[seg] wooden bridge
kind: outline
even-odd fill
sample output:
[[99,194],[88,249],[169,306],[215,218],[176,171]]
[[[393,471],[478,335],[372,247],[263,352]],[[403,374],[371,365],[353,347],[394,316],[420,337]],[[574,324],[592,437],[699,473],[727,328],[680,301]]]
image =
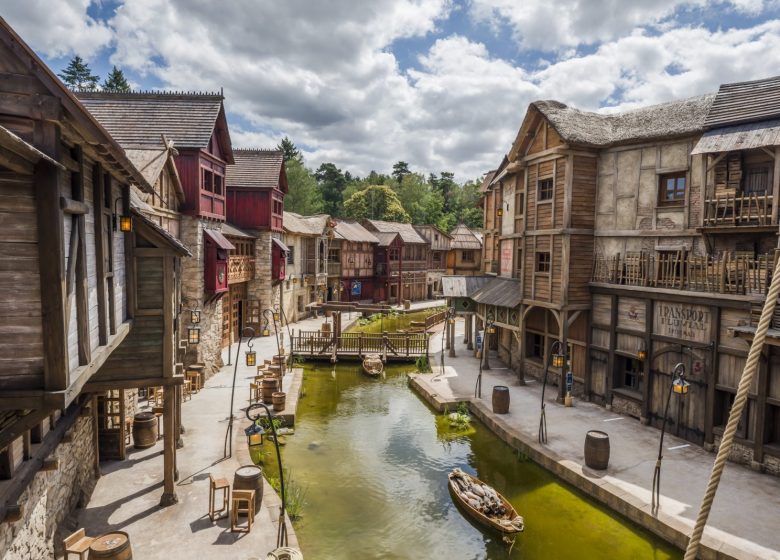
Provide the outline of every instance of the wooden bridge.
[[292,355],[312,359],[328,359],[334,363],[340,359],[361,359],[368,354],[379,354],[384,362],[391,361],[413,361],[422,356],[428,357],[428,347],[429,337],[428,333],[385,333],[381,334],[365,333],[342,333],[338,336],[328,333],[322,333],[318,331],[300,331],[292,337]]

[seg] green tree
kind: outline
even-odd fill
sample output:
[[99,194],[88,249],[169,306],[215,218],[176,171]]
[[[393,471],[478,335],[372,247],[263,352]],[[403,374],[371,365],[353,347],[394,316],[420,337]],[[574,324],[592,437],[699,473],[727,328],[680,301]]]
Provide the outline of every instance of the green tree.
[[124,75],[123,71],[115,66],[113,66],[112,70],[103,82],[102,87],[105,90],[123,92],[129,92],[131,88]]
[[415,173],[411,173],[403,176],[401,182],[395,189],[402,206],[410,216],[412,223],[416,224],[437,223],[441,217],[444,205],[444,201],[440,193],[434,191],[422,175]]
[[382,185],[371,185],[362,190],[356,192],[344,201],[343,205],[345,217],[356,220],[373,219],[411,223],[411,218],[402,206],[395,192],[389,187]]
[[334,216],[340,216],[342,211],[342,194],[347,184],[347,178],[335,164],[331,163],[322,163],[315,173],[316,180],[322,194],[324,204],[323,211],[328,214]]
[[409,164],[403,161],[399,161],[393,165],[393,170],[391,175],[395,178],[399,185],[402,181],[403,177],[410,174]]
[[288,211],[295,212],[304,215],[310,215],[322,212],[323,206],[323,200],[315,178],[311,171],[304,166],[302,162],[294,158],[286,162],[286,171],[288,183],[288,192],[285,197],[284,202],[284,209]]
[[70,61],[67,67],[58,75],[69,88],[76,89],[95,90],[99,81],[99,76],[93,74],[87,63],[79,56],[75,55]]
[[301,164],[303,164],[303,155],[289,137],[285,136],[276,148],[284,153],[284,162],[296,161]]

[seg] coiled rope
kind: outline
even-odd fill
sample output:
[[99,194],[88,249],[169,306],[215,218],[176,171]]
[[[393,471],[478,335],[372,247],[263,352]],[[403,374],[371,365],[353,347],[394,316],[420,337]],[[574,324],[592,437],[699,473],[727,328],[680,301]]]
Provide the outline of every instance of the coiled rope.
[[754,377],[764,345],[769,325],[774,313],[780,291],[780,258],[778,258],[775,266],[770,285],[755,334],[730,412],[727,424],[723,434],[698,516],[685,553],[684,560],[695,560],[703,533],[725,465],[731,450],[737,427],[746,403],[750,386]]

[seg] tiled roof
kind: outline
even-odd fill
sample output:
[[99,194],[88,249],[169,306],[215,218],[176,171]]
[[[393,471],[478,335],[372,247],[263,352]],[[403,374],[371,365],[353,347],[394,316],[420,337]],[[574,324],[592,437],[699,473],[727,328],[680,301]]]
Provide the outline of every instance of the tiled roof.
[[[174,143],[177,148],[203,148],[207,147],[217,124],[217,120],[222,110],[223,98],[221,94],[146,92],[121,93],[117,92],[76,92],[76,96],[89,111],[123,147],[159,146],[163,135]],[[232,153],[224,159],[232,161]]]
[[395,222],[390,222],[378,220],[364,220],[370,230],[372,229],[376,232],[385,233],[399,233],[404,243],[423,244],[427,243],[414,228],[411,224]]
[[338,220],[334,229],[336,238],[338,238],[353,242],[360,242],[379,243],[377,237],[357,222],[346,221]]
[[752,81],[725,84],[721,85],[705,121],[706,127],[712,127],[774,119],[780,117],[780,75],[774,77]]
[[178,239],[171,234],[166,230],[147,217],[137,208],[132,208],[135,219],[141,222],[160,237],[163,241],[176,251],[179,255],[188,257],[192,256],[190,250]]
[[441,281],[443,295],[446,297],[470,297],[493,279],[495,278],[491,276],[442,276]]
[[399,236],[399,232],[373,232],[377,239],[380,247],[385,247],[390,245],[397,236]]
[[451,247],[453,249],[469,249],[478,250],[482,248],[482,241],[477,237],[473,231],[463,224],[458,224],[450,234],[452,238]]
[[[278,187],[283,188],[280,184],[284,162],[282,150],[234,149],[234,156],[235,164],[227,166],[226,175],[226,186],[231,187],[272,188]],[[287,190],[285,184],[283,190]]]
[[330,216],[323,214],[319,214],[311,216],[302,216],[296,213],[285,211],[283,215],[283,227],[286,232],[295,234],[306,235],[320,236],[324,234]]

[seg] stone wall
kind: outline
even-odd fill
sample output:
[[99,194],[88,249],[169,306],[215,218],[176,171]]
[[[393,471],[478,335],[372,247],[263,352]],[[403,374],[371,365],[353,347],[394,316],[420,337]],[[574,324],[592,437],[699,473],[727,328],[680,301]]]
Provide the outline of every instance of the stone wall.
[[183,311],[180,317],[181,333],[185,338],[190,321],[189,309],[201,309],[200,345],[188,345],[184,358],[186,364],[199,362],[205,364],[207,373],[215,372],[223,365],[221,357],[222,343],[222,300],[204,303],[204,291],[205,287],[204,272],[204,228],[221,229],[221,222],[195,218],[190,216],[182,216],[181,227],[181,240],[191,251],[192,257],[182,259],[182,297]]
[[614,393],[612,401],[612,411],[618,414],[624,414],[638,419],[642,416],[641,411],[641,406],[639,402],[626,398]]
[[61,548],[61,540],[75,529],[66,519],[73,510],[86,504],[95,484],[94,467],[93,422],[91,417],[79,417],[74,425],[72,442],[61,443],[51,455],[59,459],[59,469],[47,472],[39,471],[20,499],[23,509],[23,516],[18,522],[0,524],[0,552],[3,560],[21,560],[54,558],[55,548],[59,552]]

